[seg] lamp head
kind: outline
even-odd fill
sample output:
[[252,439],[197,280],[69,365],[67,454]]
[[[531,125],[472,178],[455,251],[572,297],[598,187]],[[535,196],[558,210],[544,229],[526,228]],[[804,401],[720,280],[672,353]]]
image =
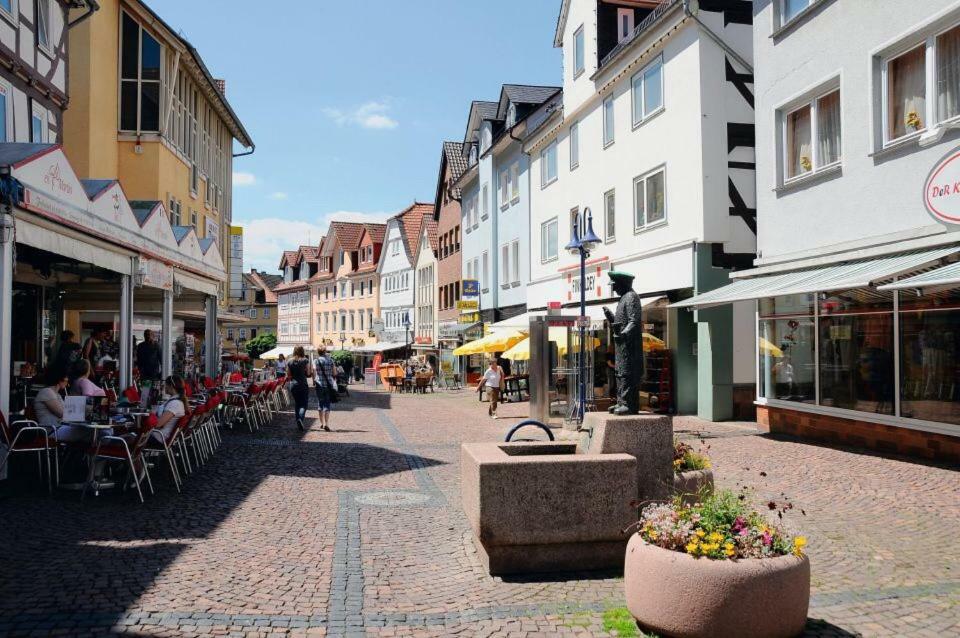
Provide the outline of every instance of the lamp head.
[[583,248],[589,251],[602,243],[602,241],[595,233],[592,226],[592,213],[588,207],[584,211],[587,216],[587,225],[585,235],[580,241]]
[[570,242],[565,246],[565,250],[570,253],[575,255],[578,254],[582,244],[579,233],[579,215],[577,221],[577,222],[573,224]]

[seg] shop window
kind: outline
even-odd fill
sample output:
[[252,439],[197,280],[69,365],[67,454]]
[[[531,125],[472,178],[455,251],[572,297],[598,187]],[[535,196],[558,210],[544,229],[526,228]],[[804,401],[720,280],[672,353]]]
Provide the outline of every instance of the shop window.
[[894,362],[892,294],[868,289],[821,294],[819,327],[820,405],[881,414],[894,414]]
[[816,402],[816,358],[814,306],[814,294],[775,297],[759,300],[758,311],[760,317],[758,342],[759,372],[758,392],[760,397],[812,404]]

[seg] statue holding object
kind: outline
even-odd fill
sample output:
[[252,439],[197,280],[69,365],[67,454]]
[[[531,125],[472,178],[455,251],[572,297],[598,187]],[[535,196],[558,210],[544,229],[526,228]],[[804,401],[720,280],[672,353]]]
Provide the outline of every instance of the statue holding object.
[[640,297],[632,288],[634,276],[628,273],[610,270],[609,274],[614,292],[620,297],[615,314],[604,308],[605,315],[612,328],[615,348],[615,368],[617,383],[617,403],[608,410],[615,415],[631,415],[639,413],[639,389],[643,374],[643,337],[642,310]]

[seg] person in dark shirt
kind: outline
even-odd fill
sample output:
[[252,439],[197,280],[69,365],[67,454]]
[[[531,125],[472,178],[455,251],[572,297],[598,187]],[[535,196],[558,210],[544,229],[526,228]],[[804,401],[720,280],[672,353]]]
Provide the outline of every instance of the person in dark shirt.
[[59,347],[54,362],[53,367],[57,374],[67,374],[75,362],[81,358],[81,346],[74,340],[75,334],[70,330],[64,330],[61,334]]
[[161,350],[158,344],[154,338],[151,330],[148,329],[144,331],[144,340],[136,346],[137,365],[140,372],[141,379],[155,380],[160,378],[161,374]]

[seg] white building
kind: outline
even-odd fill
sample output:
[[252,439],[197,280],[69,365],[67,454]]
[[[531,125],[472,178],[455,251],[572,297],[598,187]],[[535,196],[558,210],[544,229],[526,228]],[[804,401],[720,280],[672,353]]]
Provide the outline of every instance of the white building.
[[414,348],[424,354],[433,355],[435,365],[439,362],[438,340],[438,272],[437,247],[438,249],[437,222],[432,216],[424,216],[421,225],[415,258],[416,283],[415,306]]
[[420,230],[424,216],[433,217],[433,204],[416,203],[388,220],[381,254],[377,270],[380,281],[380,316],[384,324],[382,341],[407,343],[412,339],[415,322],[414,310],[415,262]]
[[685,2],[669,0],[659,3],[563,0],[554,45],[563,49],[563,101],[546,103],[530,122],[524,149],[531,157],[531,279],[527,288],[529,309],[542,312],[550,302],[562,302],[565,314],[577,314],[580,294],[579,258],[565,253],[577,214],[590,208],[594,230],[604,241],[589,258],[586,285],[589,316],[602,321],[602,306],[615,304],[606,274],[611,268],[635,274],[634,289],[647,299],[645,331],[665,341],[671,354],[648,368],[647,383],[670,390],[664,396],[677,411],[715,420],[751,414],[753,384],[751,306],[706,313],[667,310],[668,302],[721,285],[736,266],[750,266],[755,247],[751,1],[703,3],[697,13],[689,13]]
[[937,269],[959,256],[960,171],[955,160],[960,150],[960,3],[955,0],[885,0],[882,12],[873,3],[797,0],[757,2],[755,35],[757,115],[758,256],[755,269],[739,273],[735,284],[694,300],[700,306],[736,299],[759,299],[758,418],[770,430],[956,461],[960,458],[960,329],[958,266]]

